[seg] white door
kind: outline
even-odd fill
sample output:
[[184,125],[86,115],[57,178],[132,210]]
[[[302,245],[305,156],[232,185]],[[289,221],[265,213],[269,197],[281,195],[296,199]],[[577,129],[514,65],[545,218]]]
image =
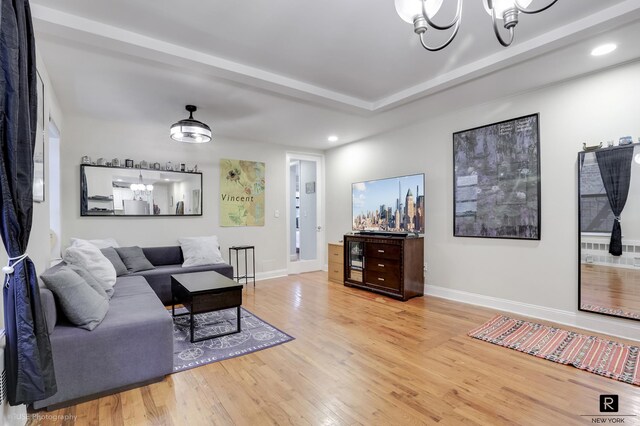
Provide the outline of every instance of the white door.
[[324,259],[324,213],[323,204],[324,198],[323,177],[323,157],[319,156],[306,154],[288,153],[286,162],[287,166],[287,237],[288,243],[287,268],[289,274],[293,274],[321,270]]

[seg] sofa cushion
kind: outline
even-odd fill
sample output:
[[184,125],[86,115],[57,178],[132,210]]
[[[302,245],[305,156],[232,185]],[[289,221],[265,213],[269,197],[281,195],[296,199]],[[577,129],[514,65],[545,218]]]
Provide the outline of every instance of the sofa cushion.
[[46,322],[49,336],[53,331],[57,323],[57,307],[55,301],[54,295],[49,289],[44,286],[39,287],[40,293],[40,297],[42,309]]
[[163,247],[156,247],[142,248],[143,252],[148,260],[155,266],[167,265],[182,264],[184,260],[180,246],[167,246]]
[[92,288],[99,294],[107,299],[110,299],[114,292],[113,287],[99,282],[84,268],[76,265],[69,265],[70,268],[86,281],[88,285]]
[[[205,271],[215,271],[229,278],[233,278],[233,269],[229,264],[221,263],[222,264],[195,266],[195,267],[184,268],[179,264],[158,266],[152,270],[137,272],[130,275],[144,277],[162,303],[169,304],[172,302],[171,287],[171,274],[178,274]],[[120,276],[119,280],[125,278]]]
[[63,259],[69,264],[73,264],[84,268],[91,273],[93,277],[104,285],[114,286],[116,279],[116,271],[111,262],[104,256],[100,250],[92,244],[85,241],[77,241],[64,252]]
[[216,264],[225,262],[220,252],[217,236],[208,236],[206,237],[194,237],[180,238],[179,241],[183,253],[184,259],[183,267],[187,267],[196,266]]
[[71,322],[79,327],[89,330],[93,330],[104,318],[109,308],[109,304],[106,297],[101,296],[97,291],[90,287],[84,279],[68,266],[63,266],[54,272],[46,271],[40,276],[46,285],[56,296],[65,315]]
[[86,240],[78,238],[71,238],[71,245],[75,245],[77,241],[78,242],[83,242],[89,243],[95,246],[100,249],[111,247],[120,247],[116,240],[112,238],[100,239]]
[[141,248],[137,246],[133,246],[129,247],[114,248],[120,257],[130,273],[153,269],[154,267],[145,256]]
[[119,255],[113,247],[110,247],[101,249],[100,250],[105,257],[112,263],[116,272],[116,276],[120,276],[128,273],[127,267],[125,265]]

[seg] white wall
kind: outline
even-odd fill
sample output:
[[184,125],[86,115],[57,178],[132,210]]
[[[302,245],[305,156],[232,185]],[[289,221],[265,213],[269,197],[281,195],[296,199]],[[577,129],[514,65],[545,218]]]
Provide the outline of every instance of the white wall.
[[[589,145],[627,135],[640,136],[640,103],[634,93],[640,93],[640,62],[517,96],[473,106],[462,106],[454,113],[438,116],[428,116],[414,125],[363,141],[326,151],[327,241],[341,240],[343,233],[351,231],[351,183],[366,180],[419,172],[426,173],[426,215],[425,260],[428,264],[427,286],[438,286],[454,293],[463,292],[513,302],[517,305],[534,305],[550,312],[570,313],[575,316],[591,314],[576,314],[578,286],[577,267],[577,154],[585,141]],[[453,198],[452,133],[463,130],[532,113],[540,113],[542,210],[542,241],[524,241],[489,239],[456,238],[452,236]],[[640,338],[640,328],[634,321],[602,319],[637,331],[636,338]]]
[[[122,245],[156,246],[176,245],[178,237],[187,236],[218,235],[223,255],[227,260],[229,246],[247,244],[256,245],[256,271],[261,277],[277,274],[286,274],[286,215],[274,218],[274,210],[286,211],[286,173],[289,169],[286,159],[286,147],[265,143],[230,140],[215,137],[211,143],[202,145],[177,143],[168,138],[168,123],[105,122],[81,117],[68,115],[65,124],[65,139],[62,149],[62,184],[66,189],[63,194],[63,232],[62,241],[63,247],[68,246],[70,237],[91,238],[113,237]],[[198,170],[203,172],[203,217],[166,217],[136,218],[112,217],[79,217],[79,167],[82,155],[88,155],[95,159],[101,157],[108,159],[116,157],[161,162],[186,163],[189,168],[198,165]],[[266,162],[265,227],[220,227],[218,199],[219,189],[219,163],[221,158],[239,159]]]

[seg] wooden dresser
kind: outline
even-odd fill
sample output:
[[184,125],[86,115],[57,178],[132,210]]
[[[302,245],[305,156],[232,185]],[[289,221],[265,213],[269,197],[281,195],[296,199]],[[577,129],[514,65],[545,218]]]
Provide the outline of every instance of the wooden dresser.
[[329,280],[340,284],[344,284],[343,257],[343,243],[328,243],[328,278]]
[[405,301],[412,297],[424,295],[424,273],[423,269],[424,255],[424,239],[420,237],[408,237],[361,235],[344,235],[344,285],[351,287],[358,287],[390,296]]

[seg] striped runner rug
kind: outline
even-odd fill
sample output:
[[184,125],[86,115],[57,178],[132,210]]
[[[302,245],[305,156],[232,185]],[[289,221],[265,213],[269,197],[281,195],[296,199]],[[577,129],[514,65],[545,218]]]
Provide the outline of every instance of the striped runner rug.
[[587,371],[624,382],[640,386],[640,372],[639,347],[626,345],[616,342],[531,322],[516,319],[501,315],[496,315],[493,319],[468,333],[472,337],[562,364],[571,365],[579,369]]

